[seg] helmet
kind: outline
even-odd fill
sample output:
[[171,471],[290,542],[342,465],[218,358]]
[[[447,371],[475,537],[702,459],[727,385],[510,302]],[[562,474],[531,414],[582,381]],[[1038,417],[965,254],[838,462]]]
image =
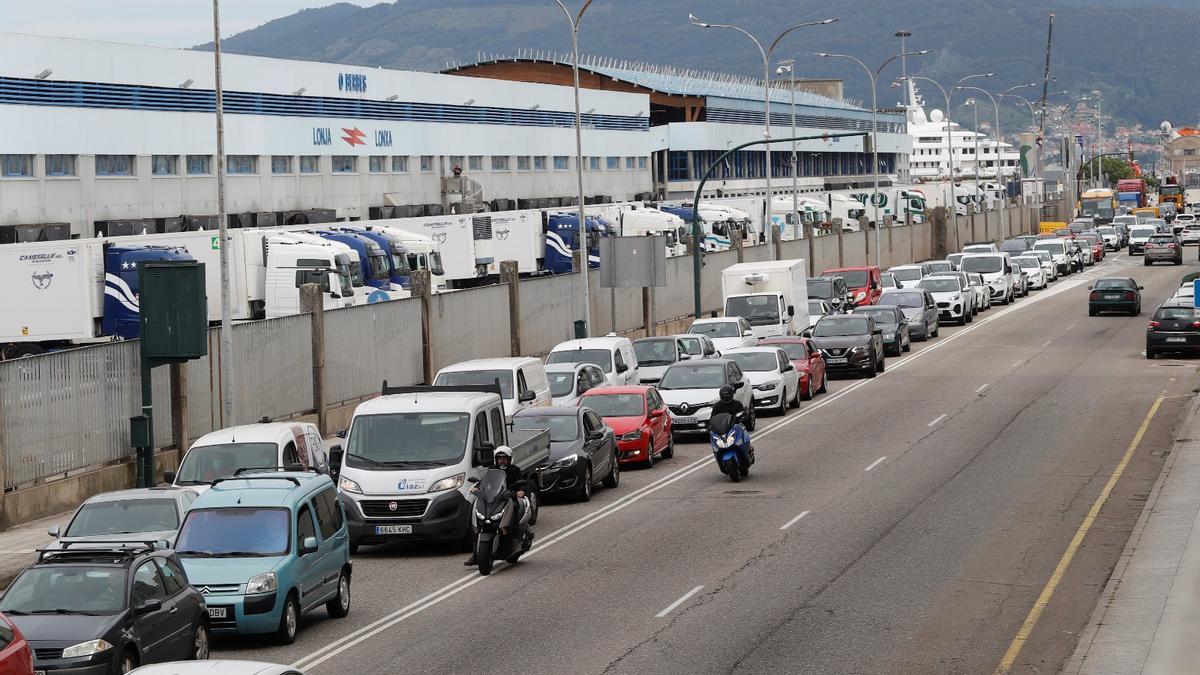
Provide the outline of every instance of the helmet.
[[494,461],[498,461],[501,456],[506,457],[511,463],[513,455],[510,446],[502,445],[494,449],[493,456]]
[[735,390],[732,385],[726,384],[719,389],[719,397],[721,401],[728,402],[732,400],[734,395]]

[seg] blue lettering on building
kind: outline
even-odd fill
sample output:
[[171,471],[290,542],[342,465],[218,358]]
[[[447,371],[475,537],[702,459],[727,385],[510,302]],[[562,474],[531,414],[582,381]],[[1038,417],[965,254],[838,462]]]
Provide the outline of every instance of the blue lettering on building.
[[347,73],[339,73],[338,78],[338,87],[340,91],[358,92],[361,93],[365,92],[367,88],[367,80],[366,75]]
[[375,133],[375,143],[376,147],[392,147],[393,143],[392,134],[391,130],[377,130]]
[[332,136],[330,128],[326,127],[313,127],[313,145],[318,146],[328,146],[332,144]]

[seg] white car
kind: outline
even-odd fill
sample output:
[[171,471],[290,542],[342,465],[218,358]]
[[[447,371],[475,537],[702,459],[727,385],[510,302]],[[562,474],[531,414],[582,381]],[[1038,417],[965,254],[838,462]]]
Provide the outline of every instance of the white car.
[[827,300],[816,298],[810,298],[808,301],[808,306],[809,324],[807,328],[811,329],[821,317],[834,313],[832,306]]
[[1054,262],[1052,255],[1048,251],[1038,250],[1031,250],[1027,255],[1038,257],[1048,281],[1055,281],[1058,277],[1058,267]]
[[1139,225],[1130,228],[1128,253],[1132,255],[1136,253],[1144,253],[1145,244],[1151,236],[1157,233],[1157,229],[1152,226]]
[[974,319],[971,310],[973,294],[963,287],[960,278],[947,276],[925,277],[919,283],[917,287],[929,291],[937,303],[938,308],[939,320],[953,321],[963,326]]
[[682,341],[692,359],[704,359],[719,358],[720,354],[715,345],[707,335],[693,334],[680,334],[675,336]]
[[953,271],[951,272],[936,272],[926,277],[948,277],[957,279],[961,287],[966,291],[965,295],[968,299],[967,303],[972,316],[977,314],[982,310],[983,306],[981,298],[983,292],[973,287],[968,274],[960,271]]
[[1030,255],[1018,256],[1011,259],[1012,263],[1018,267],[1027,275],[1029,288],[1040,290],[1046,288],[1048,280],[1042,261],[1038,256]]
[[745,375],[737,364],[725,358],[692,360],[677,363],[668,368],[658,386],[658,391],[667,405],[672,419],[674,433],[705,433],[707,429],[713,406],[719,399],[719,389],[727,384],[735,387],[734,397],[747,409],[746,429],[753,432],[755,424],[752,390]]
[[994,253],[998,252],[997,247],[993,244],[973,244],[963,247],[962,251],[964,254],[977,253]]
[[297,422],[270,422],[235,426],[211,432],[194,441],[181,461],[177,472],[164,472],[164,479],[175,487],[187,487],[202,493],[207,490],[215,479],[234,475],[238,469],[300,466],[328,474],[328,455],[319,429],[313,423]]
[[924,267],[919,265],[904,265],[888,268],[887,273],[892,275],[900,288],[914,288],[925,275],[926,271]]
[[1194,284],[1185,284],[1178,289],[1175,293],[1165,304],[1183,303],[1185,304],[1194,305]]
[[581,396],[591,389],[603,387],[607,385],[606,377],[600,368],[594,364],[588,363],[571,364],[567,363],[558,363],[545,366],[546,375],[549,383],[552,400],[550,405],[568,407],[577,405]]
[[1200,244],[1200,223],[1192,223],[1185,226],[1179,236],[1181,244],[1184,245]]
[[569,340],[555,346],[546,358],[546,364],[563,363],[592,363],[599,366],[604,373],[608,384],[614,386],[635,385],[639,384],[639,373],[638,362],[630,339],[609,334],[609,336]]
[[992,305],[990,288],[979,273],[969,273],[967,274],[971,288],[977,294],[976,305],[980,311],[990,309]]
[[634,341],[633,346],[638,360],[641,384],[657,384],[669,366],[677,362],[690,359],[691,355],[687,347],[681,339],[675,336],[641,338]]
[[1071,273],[1073,269],[1068,242],[1060,238],[1049,238],[1035,241],[1033,251],[1033,253],[1044,252],[1050,256],[1058,274],[1064,276]]
[[799,374],[785,352],[781,348],[772,346],[763,346],[730,350],[723,356],[739,365],[751,385],[754,405],[763,410],[771,409],[778,415],[785,415],[787,407],[799,408],[800,397]]
[[698,319],[691,324],[688,333],[705,335],[710,338],[717,349],[722,352],[733,348],[756,346],[758,341],[748,322],[743,317],[724,317],[715,318]]
[[1104,241],[1106,249],[1116,251],[1120,249],[1120,235],[1113,226],[1101,226],[1096,228],[1096,232],[1101,236]]

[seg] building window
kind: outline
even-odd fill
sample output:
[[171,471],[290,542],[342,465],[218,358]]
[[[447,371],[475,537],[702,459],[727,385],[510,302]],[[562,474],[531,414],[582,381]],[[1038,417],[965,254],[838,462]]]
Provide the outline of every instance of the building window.
[[320,156],[311,155],[309,156],[300,156],[300,173],[305,174],[315,174],[320,172]]
[[533,159],[533,169],[536,171],[546,171],[546,157],[542,156],[534,156]]
[[[668,179],[675,181],[683,181],[688,180],[689,175],[688,164],[688,153],[685,151],[670,151],[668,161],[669,167]],[[740,151],[735,158],[737,163],[738,177],[743,177],[741,174],[744,158]]]
[[491,156],[491,169],[494,171],[509,171],[509,156]]
[[369,156],[369,173],[386,173],[386,156]]
[[293,173],[293,156],[287,156],[273,155],[271,161],[273,174],[289,174]]
[[463,168],[464,166],[464,156],[450,156],[449,161],[451,169],[456,166]]
[[482,171],[483,161],[483,156],[469,156],[468,159],[468,170],[477,172]]
[[606,170],[616,170],[620,169],[620,157],[610,156],[606,158]]
[[173,155],[152,155],[151,160],[152,175],[159,176],[171,176],[178,175],[178,157]]
[[76,155],[59,154],[45,155],[45,175],[59,177],[76,175]]
[[391,160],[392,168],[392,172],[397,173],[404,173],[408,172],[408,156],[393,156]]
[[589,170],[596,171],[600,170],[600,157],[594,156],[588,158],[589,162]]
[[566,156],[555,156],[553,159],[553,168],[557,171],[565,171],[569,169],[569,158]]
[[1183,149],[1183,155],[1186,156],[1192,156],[1196,155],[1196,149],[1189,148],[1187,149]]
[[130,155],[96,155],[95,159],[96,163],[96,176],[130,176],[134,175],[134,156]]
[[188,155],[186,160],[187,164],[187,173],[190,175],[211,175],[211,156],[205,155]]
[[257,161],[258,157],[254,155],[230,155],[226,157],[227,173],[237,175],[250,175],[257,174]]
[[637,158],[637,167],[639,170],[643,170],[647,169],[647,159],[644,155]]
[[420,157],[420,171],[424,173],[433,171],[434,156],[425,155]]
[[357,156],[332,156],[332,173],[337,174],[353,173],[357,172]]
[[13,154],[0,155],[0,165],[2,165],[0,172],[4,177],[29,177],[33,176],[33,155]]
[[625,157],[625,170],[634,170],[636,167],[636,159],[638,158],[632,157]]
[[518,171],[530,171],[530,156],[517,156],[517,167]]

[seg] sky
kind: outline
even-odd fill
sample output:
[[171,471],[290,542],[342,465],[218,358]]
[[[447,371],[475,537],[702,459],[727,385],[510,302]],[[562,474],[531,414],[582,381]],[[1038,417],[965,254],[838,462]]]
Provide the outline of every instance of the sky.
[[[20,0],[3,0],[4,9],[0,14],[0,30],[43,35],[77,37],[167,47],[187,47],[212,41],[212,0],[39,0],[32,2]],[[335,4],[338,0],[220,0],[222,35],[227,36],[253,28],[273,19],[291,14],[302,9]],[[340,0],[362,6],[379,4],[385,0]]]

